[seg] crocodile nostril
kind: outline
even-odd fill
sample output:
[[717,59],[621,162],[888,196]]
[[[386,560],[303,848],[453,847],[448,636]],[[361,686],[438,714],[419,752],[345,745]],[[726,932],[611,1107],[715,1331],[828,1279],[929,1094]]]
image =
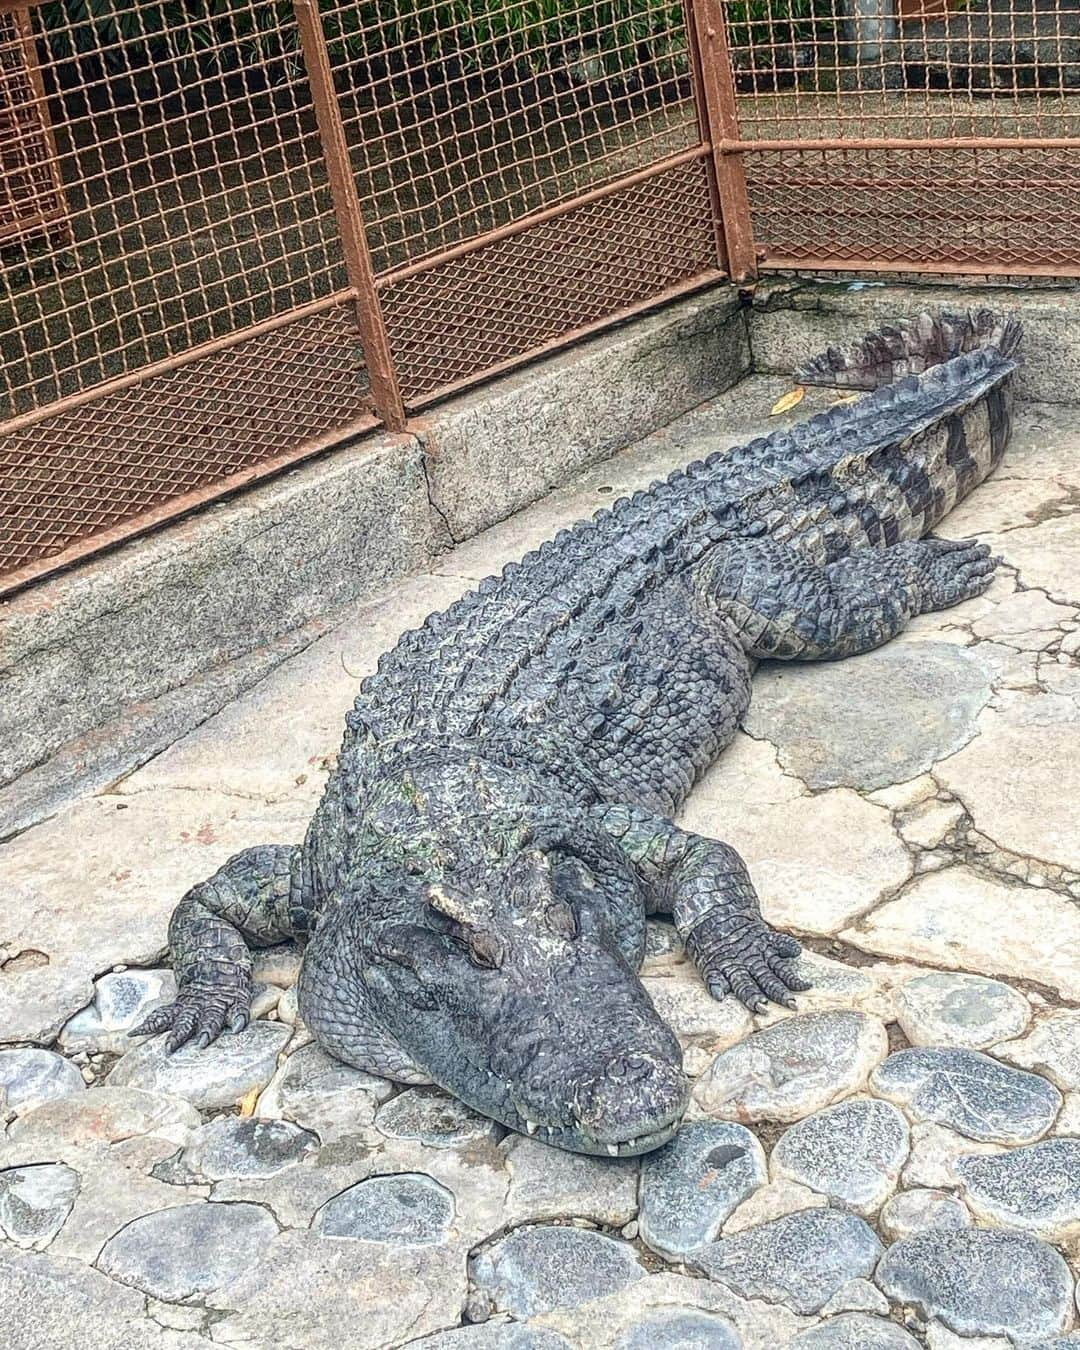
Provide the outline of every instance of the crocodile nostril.
[[652,1062],[644,1056],[633,1054],[628,1054],[615,1057],[609,1061],[606,1067],[606,1076],[617,1081],[628,1080],[639,1080],[647,1076],[653,1069]]

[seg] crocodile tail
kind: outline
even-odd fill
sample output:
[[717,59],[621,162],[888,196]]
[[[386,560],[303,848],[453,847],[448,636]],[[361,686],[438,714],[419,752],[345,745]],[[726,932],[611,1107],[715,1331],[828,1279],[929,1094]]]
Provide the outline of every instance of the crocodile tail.
[[998,352],[1005,360],[1013,360],[1022,337],[1022,326],[1017,316],[982,309],[962,312],[923,313],[893,325],[883,325],[846,350],[833,345],[795,370],[794,377],[801,385],[822,385],[846,389],[871,390],[894,383],[905,376],[918,375],[961,354],[982,350]]

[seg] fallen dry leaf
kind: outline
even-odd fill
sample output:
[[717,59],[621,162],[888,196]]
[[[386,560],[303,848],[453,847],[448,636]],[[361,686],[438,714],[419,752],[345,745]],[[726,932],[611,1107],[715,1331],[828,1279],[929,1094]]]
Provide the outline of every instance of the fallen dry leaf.
[[776,402],[770,410],[770,416],[778,415],[786,412],[798,405],[805,396],[805,388],[796,386]]
[[251,1117],[254,1113],[259,1094],[259,1088],[255,1087],[242,1098],[239,1105],[239,1113],[241,1117]]

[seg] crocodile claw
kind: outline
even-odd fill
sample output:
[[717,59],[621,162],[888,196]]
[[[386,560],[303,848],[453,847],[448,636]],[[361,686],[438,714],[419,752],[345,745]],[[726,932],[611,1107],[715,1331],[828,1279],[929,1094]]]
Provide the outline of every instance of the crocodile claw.
[[731,994],[755,1014],[766,1011],[770,1001],[790,1009],[797,1007],[793,994],[811,988],[810,983],[795,972],[791,963],[801,954],[801,944],[789,935],[775,932],[757,918],[733,927],[721,914],[705,919],[689,936],[687,946],[710,993],[717,1000]]
[[250,991],[221,993],[198,986],[191,986],[182,990],[174,1002],[151,1012],[140,1024],[127,1033],[133,1037],[169,1033],[165,1043],[165,1052],[170,1054],[190,1042],[200,1049],[207,1047],[227,1029],[234,1034],[244,1029],[249,1021],[251,996]]

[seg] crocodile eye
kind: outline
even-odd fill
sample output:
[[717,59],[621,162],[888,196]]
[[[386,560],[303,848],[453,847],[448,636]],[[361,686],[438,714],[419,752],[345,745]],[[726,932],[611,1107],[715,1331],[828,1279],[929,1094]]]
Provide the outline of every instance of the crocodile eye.
[[485,969],[497,969],[501,964],[502,954],[501,945],[496,938],[484,931],[470,933],[468,947],[470,960],[475,966]]

